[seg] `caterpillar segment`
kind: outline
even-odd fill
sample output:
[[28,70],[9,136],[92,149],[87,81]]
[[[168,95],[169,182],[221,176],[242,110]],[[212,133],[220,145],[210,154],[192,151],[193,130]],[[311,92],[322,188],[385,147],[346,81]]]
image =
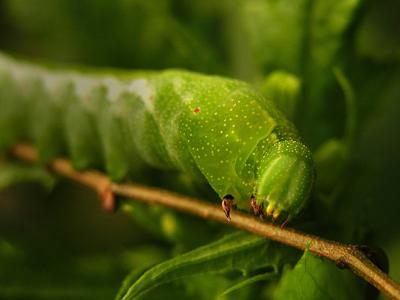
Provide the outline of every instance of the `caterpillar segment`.
[[274,105],[247,84],[236,80],[179,70],[169,70],[158,72],[127,72],[107,70],[74,70],[59,68],[52,68],[20,61],[0,53],[0,147],[5,148],[21,140],[32,141],[36,146],[42,161],[46,162],[59,155],[69,156],[76,169],[97,168],[104,170],[114,181],[129,178],[135,179],[149,169],[180,172],[200,181],[206,181],[222,199],[222,207],[228,219],[233,205],[240,209],[253,210],[257,216],[269,216],[276,220],[283,211],[290,217],[298,214],[306,204],[313,184],[314,170],[310,151],[301,141],[295,128]]

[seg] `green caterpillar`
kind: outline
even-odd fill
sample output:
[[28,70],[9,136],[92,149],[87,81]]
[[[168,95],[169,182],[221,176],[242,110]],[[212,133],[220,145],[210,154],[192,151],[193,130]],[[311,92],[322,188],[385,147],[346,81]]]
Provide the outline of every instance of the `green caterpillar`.
[[208,76],[180,70],[170,70],[159,72],[132,72],[69,70],[41,66],[20,61],[0,53],[0,147],[5,148],[21,140],[32,141],[38,149],[41,159],[45,162],[59,155],[68,155],[76,169],[92,167],[104,168],[113,180],[120,180],[128,176],[132,176],[147,166],[162,170],[176,170],[207,181],[222,199],[222,206],[228,218],[233,201],[240,208],[253,209],[257,215],[266,214],[276,218],[284,211],[289,217],[298,214],[305,204],[311,190],[314,176],[312,156],[309,150],[300,140],[295,128],[276,108],[273,103],[265,99],[246,83],[216,76]]

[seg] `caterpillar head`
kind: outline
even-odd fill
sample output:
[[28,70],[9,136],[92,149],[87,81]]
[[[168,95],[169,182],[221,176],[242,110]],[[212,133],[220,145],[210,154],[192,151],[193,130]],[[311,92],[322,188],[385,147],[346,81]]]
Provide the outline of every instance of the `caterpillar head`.
[[305,205],[312,189],[314,178],[314,172],[311,152],[307,147],[298,141],[290,140],[276,142],[264,155],[258,170],[257,191],[257,204],[263,205],[266,214],[276,219],[283,210],[290,216],[298,214]]

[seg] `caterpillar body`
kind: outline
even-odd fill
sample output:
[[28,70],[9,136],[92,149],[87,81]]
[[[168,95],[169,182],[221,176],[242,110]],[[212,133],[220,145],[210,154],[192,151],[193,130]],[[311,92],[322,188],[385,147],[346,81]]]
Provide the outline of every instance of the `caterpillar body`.
[[29,140],[37,146],[42,162],[60,155],[68,155],[76,168],[103,167],[114,180],[120,180],[145,166],[166,170],[175,170],[189,174],[195,178],[204,178],[223,200],[223,206],[228,218],[232,198],[239,208],[249,208],[251,204],[256,214],[265,213],[277,218],[282,211],[291,216],[297,215],[304,206],[312,188],[314,173],[312,157],[309,150],[301,141],[294,126],[276,108],[273,103],[265,99],[247,84],[240,81],[179,70],[169,70],[158,72],[81,71],[51,68],[20,61],[0,53],[0,147],[7,147],[21,140]]

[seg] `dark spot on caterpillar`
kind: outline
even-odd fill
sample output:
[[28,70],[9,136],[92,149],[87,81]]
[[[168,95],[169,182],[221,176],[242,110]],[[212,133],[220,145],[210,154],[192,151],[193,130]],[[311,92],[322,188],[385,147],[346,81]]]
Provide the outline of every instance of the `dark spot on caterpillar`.
[[230,212],[232,208],[233,204],[233,200],[234,198],[232,195],[228,194],[224,196],[221,203],[222,208],[225,214],[228,221],[232,220],[231,219],[230,216]]
[[200,107],[196,107],[193,111],[195,113],[200,113],[201,111]]

